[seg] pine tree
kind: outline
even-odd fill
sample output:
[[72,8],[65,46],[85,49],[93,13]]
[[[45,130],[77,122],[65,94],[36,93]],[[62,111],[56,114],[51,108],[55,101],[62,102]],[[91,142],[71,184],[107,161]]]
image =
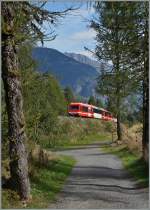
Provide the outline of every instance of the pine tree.
[[102,100],[98,98],[96,100],[96,106],[103,108],[104,108],[104,104]]
[[72,102],[74,101],[74,96],[71,88],[70,87],[66,87],[64,90],[65,99],[68,105]]
[[96,100],[94,96],[90,96],[89,101],[88,99],[88,104],[95,105],[96,105]]
[[[147,1],[143,2],[137,3],[136,12],[136,17],[134,17],[134,24],[133,24],[137,29],[137,35],[133,36],[130,42],[132,46],[132,50],[129,54],[129,56],[132,66],[134,66],[134,75],[137,79],[138,80],[140,85],[142,84],[143,105],[143,135],[142,139],[143,147],[143,155],[144,159],[148,162],[149,158],[148,155],[149,151],[148,147],[149,143],[149,96],[149,34],[148,30],[149,22],[149,3],[150,2]],[[135,61],[136,59],[136,63],[133,63],[131,59],[134,58]]]
[[115,114],[117,117],[117,130],[118,140],[122,140],[121,124],[120,126],[121,116],[121,106],[123,98],[129,95],[131,91],[136,90],[136,84],[132,82],[129,78],[130,74],[130,68],[128,68],[128,63],[125,63],[126,59],[126,53],[128,49],[127,45],[127,40],[128,36],[125,35],[129,33],[128,25],[126,28],[126,21],[131,17],[126,14],[127,5],[123,2],[99,2],[95,8],[98,15],[98,19],[91,22],[91,26],[97,33],[96,39],[97,41],[97,45],[95,51],[96,56],[100,60],[111,61],[113,65],[112,69],[105,67],[98,78],[98,82],[97,91],[102,94],[108,96],[112,101],[113,99],[114,109]]
[[[10,164],[11,184],[15,186],[19,193],[22,200],[28,200],[30,196],[30,186],[28,174],[28,169],[27,154],[25,146],[27,139],[25,131],[25,121],[23,111],[23,101],[21,87],[21,82],[20,75],[21,71],[19,66],[18,53],[19,46],[29,40],[31,41],[40,40],[43,42],[45,35],[41,28],[46,20],[51,24],[55,24],[58,17],[63,17],[69,9],[63,12],[50,12],[44,9],[43,7],[45,3],[31,3],[26,1],[18,2],[11,2],[3,1],[1,5],[2,7],[2,77],[4,85],[5,92],[5,96],[8,118],[8,128],[9,148]],[[49,39],[55,39],[55,34],[51,31]]]
[[97,20],[93,20],[91,26],[96,30],[97,34],[96,41],[97,39],[96,55],[98,59],[111,60],[113,64],[113,68],[110,72],[106,69],[104,70],[99,78],[98,83],[98,91],[106,94],[115,105],[116,109],[117,118],[119,117],[121,109],[122,100],[136,90],[142,88],[143,92],[143,158],[148,159],[148,128],[149,120],[148,122],[149,109],[148,111],[149,103],[149,90],[148,86],[149,82],[148,72],[149,66],[149,61],[148,57],[149,53],[148,46],[148,8],[149,4],[146,0],[145,2],[97,2],[95,3],[98,16]]

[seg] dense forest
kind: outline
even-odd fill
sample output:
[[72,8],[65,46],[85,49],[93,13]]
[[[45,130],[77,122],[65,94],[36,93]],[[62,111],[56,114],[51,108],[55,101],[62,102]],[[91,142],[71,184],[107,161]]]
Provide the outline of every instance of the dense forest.
[[[55,148],[55,146],[61,146],[69,142],[80,141],[89,136],[98,133],[117,131],[116,139],[120,141],[124,139],[123,130],[124,125],[129,127],[138,122],[142,123],[143,159],[148,160],[148,131],[149,124],[148,120],[149,110],[149,87],[148,68],[149,70],[148,57],[149,53],[148,48],[148,2],[129,2],[95,2],[93,6],[97,15],[96,18],[90,21],[90,27],[94,29],[97,33],[96,40],[97,45],[94,54],[98,60],[108,61],[111,60],[113,64],[113,69],[102,69],[101,73],[97,79],[97,86],[96,91],[101,95],[108,96],[105,102],[98,98],[90,97],[82,101],[110,110],[117,118],[117,128],[109,122],[105,122],[103,126],[95,121],[91,122],[87,120],[85,124],[81,119],[81,125],[76,124],[75,130],[73,121],[63,121],[67,115],[67,106],[72,101],[82,100],[81,96],[75,96],[70,87],[62,88],[55,77],[48,73],[39,73],[36,69],[37,65],[32,57],[32,48],[36,46],[37,40],[43,43],[45,38],[52,40],[56,37],[53,30],[48,38],[41,29],[46,20],[51,25],[55,26],[56,22],[74,9],[70,8],[60,12],[51,12],[44,9],[45,3],[34,4],[29,2],[2,2],[2,162],[8,161],[8,169],[10,176],[7,183],[17,189],[22,200],[29,200],[31,192],[30,185],[28,164],[30,154],[36,145],[40,145],[43,148]],[[132,108],[136,103],[136,93],[142,101],[136,110],[132,113]],[[100,130],[98,126],[102,126]]]

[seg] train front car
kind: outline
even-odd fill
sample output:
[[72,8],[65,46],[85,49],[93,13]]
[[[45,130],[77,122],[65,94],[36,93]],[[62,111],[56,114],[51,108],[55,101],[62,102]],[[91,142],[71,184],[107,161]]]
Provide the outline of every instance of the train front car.
[[68,107],[68,114],[71,116],[81,116],[81,104],[79,103],[71,103]]
[[92,118],[93,116],[92,110],[92,106],[88,104],[80,103],[71,103],[68,108],[68,113],[70,116],[74,116],[79,117],[79,116],[81,117],[85,117]]

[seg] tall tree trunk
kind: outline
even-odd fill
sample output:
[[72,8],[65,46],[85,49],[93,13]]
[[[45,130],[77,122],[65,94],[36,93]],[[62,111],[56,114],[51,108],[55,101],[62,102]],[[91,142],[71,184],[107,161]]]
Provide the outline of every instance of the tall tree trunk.
[[147,78],[147,82],[143,82],[148,84],[143,84],[143,135],[142,139],[143,149],[143,157],[147,163],[149,159],[149,91],[148,82],[148,78]]
[[[118,141],[121,141],[122,139],[122,133],[120,119],[120,103],[121,105],[120,96],[120,82],[118,80],[120,72],[120,51],[118,46],[119,40],[119,30],[118,15],[115,16],[115,24],[116,28],[115,33],[115,45],[116,43],[115,50],[115,54],[116,58],[115,58],[116,78],[116,100],[117,116],[117,133]],[[117,14],[117,8],[116,10],[116,14]],[[112,6],[113,8],[113,5]]]
[[[117,114],[117,133],[118,141],[121,141],[122,139],[122,132],[120,120],[120,106],[121,102],[120,99],[121,101],[120,96],[120,85],[117,79],[116,84],[117,84],[116,91],[116,96],[117,104],[116,102]],[[117,51],[116,66],[116,73],[118,76],[119,72],[119,55]]]
[[122,139],[122,135],[121,126],[120,119],[120,115],[118,113],[117,118],[117,133],[118,141],[121,141]]
[[116,90],[117,94],[116,96],[117,98],[117,105],[116,103],[117,107],[117,133],[118,141],[121,141],[122,139],[122,132],[120,118],[120,92],[118,87],[120,86],[118,84],[117,91]]
[[149,49],[148,45],[149,47],[148,39],[149,41],[148,24],[148,20],[146,20],[145,28],[144,45],[144,70],[143,87],[143,135],[142,139],[143,147],[143,157],[147,163],[149,160]]
[[21,90],[21,83],[20,76],[18,59],[17,52],[14,35],[14,12],[12,8],[12,4],[9,2],[2,2],[3,20],[4,18],[5,27],[2,31],[2,77],[4,85],[5,92],[6,104],[8,116],[8,129],[9,146],[10,164],[11,182],[17,189],[19,193],[22,200],[26,200],[29,199],[30,193],[30,186],[28,174],[28,170],[27,153],[25,147],[26,136],[25,131],[25,124],[23,110],[23,102]]
[[149,86],[148,69],[148,57],[147,59],[147,63],[145,67],[147,68],[147,76],[145,73],[145,77],[143,83],[143,134],[142,138],[143,150],[143,157],[147,163],[149,159]]

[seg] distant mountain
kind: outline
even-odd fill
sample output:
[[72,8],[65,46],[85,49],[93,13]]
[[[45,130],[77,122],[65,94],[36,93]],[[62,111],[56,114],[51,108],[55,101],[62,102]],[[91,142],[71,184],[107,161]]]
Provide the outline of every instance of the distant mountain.
[[41,72],[51,72],[60,82],[60,83],[63,87],[70,86],[75,93],[82,96],[87,97],[94,94],[95,93],[96,79],[98,75],[98,73],[96,69],[91,65],[80,62],[54,49],[38,47],[33,49],[32,54],[33,58],[37,63],[37,70]]
[[97,61],[89,58],[89,57],[86,56],[81,54],[71,53],[65,52],[64,54],[82,63],[89,65],[93,67],[97,70],[98,73],[101,73],[101,69],[104,68],[110,69],[111,67],[112,66],[107,63],[101,62],[99,62]]
[[98,62],[89,58],[86,56],[81,54],[71,53],[65,52],[64,54],[80,62],[94,67],[99,72],[101,64],[101,63]]

